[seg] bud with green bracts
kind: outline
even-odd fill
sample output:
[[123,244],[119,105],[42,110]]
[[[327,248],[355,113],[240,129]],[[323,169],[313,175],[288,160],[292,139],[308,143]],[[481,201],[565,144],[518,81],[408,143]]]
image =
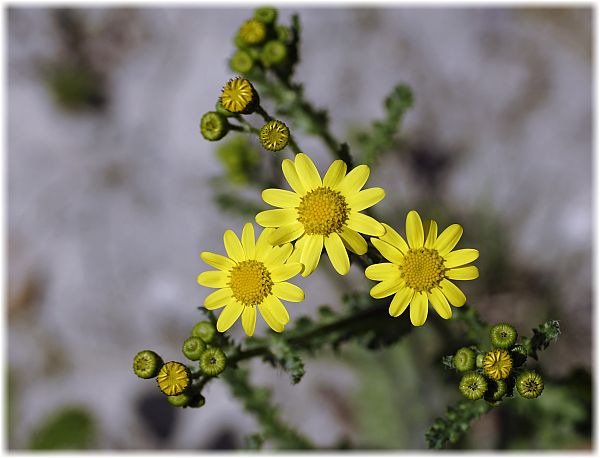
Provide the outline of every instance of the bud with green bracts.
[[148,379],[156,377],[164,363],[161,357],[156,353],[150,350],[143,350],[136,354],[133,360],[133,371],[139,378]]
[[202,321],[193,326],[191,331],[191,335],[199,337],[206,343],[210,343],[213,339],[216,333],[216,328],[211,322],[207,321]]
[[183,354],[190,360],[195,361],[199,360],[201,355],[206,349],[206,344],[201,338],[196,336],[192,336],[185,340],[182,349]]
[[475,361],[476,357],[475,352],[472,348],[464,347],[458,350],[455,354],[453,360],[455,368],[459,371],[464,372],[472,370],[475,368]]
[[211,376],[215,376],[221,373],[225,369],[227,361],[227,358],[224,352],[219,348],[215,347],[211,347],[206,349],[202,354],[199,361],[200,369],[207,375]]
[[517,332],[515,328],[511,325],[507,323],[501,323],[493,326],[490,330],[490,338],[492,345],[496,348],[504,349],[508,349],[512,347],[515,343],[517,338]]

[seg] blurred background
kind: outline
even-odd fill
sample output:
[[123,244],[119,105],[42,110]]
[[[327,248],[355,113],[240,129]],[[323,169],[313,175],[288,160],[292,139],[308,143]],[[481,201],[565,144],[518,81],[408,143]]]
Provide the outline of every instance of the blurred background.
[[[10,449],[88,448],[93,449],[225,449],[244,447],[244,437],[256,431],[257,425],[219,380],[206,388],[207,405],[201,409],[179,409],[169,406],[154,384],[137,379],[130,368],[133,355],[143,348],[153,348],[168,359],[179,359],[181,343],[202,316],[198,310],[208,292],[196,284],[196,275],[207,268],[197,255],[202,251],[223,252],[222,233],[229,227],[239,233],[246,219],[227,207],[228,165],[215,155],[216,145],[203,140],[197,127],[201,114],[213,109],[223,84],[233,75],[226,64],[234,49],[232,39],[241,23],[252,16],[252,9],[180,8],[108,8],[62,9],[10,7],[7,14],[8,326],[8,445]],[[460,247],[479,247],[481,279],[463,286],[469,301],[488,322],[511,321],[523,335],[545,320],[559,319],[563,333],[557,343],[541,354],[540,368],[553,384],[535,404],[516,398],[477,421],[461,448],[591,448],[592,66],[592,9],[400,8],[379,9],[305,8],[280,10],[280,22],[288,23],[292,12],[299,12],[303,30],[296,80],[305,84],[306,98],[330,111],[333,134],[357,148],[357,134],[383,115],[383,99],[399,81],[411,86],[416,97],[394,149],[374,166],[368,186],[383,186],[388,194],[378,209],[403,234],[406,211],[413,209],[446,225],[457,221],[466,228]],[[323,448],[346,442],[357,448],[417,449],[425,446],[423,434],[449,403],[459,400],[456,377],[442,371],[440,356],[453,353],[462,343],[448,341],[427,324],[390,348],[374,353],[354,345],[305,360],[307,373],[301,384],[291,387],[288,376],[256,360],[251,364],[253,381],[272,388],[283,418]],[[345,279],[337,276],[324,258],[317,274],[298,282],[307,292],[306,302],[289,306],[292,320],[302,314],[314,316],[320,303],[336,307],[342,291],[367,290],[371,285],[355,267]],[[322,172],[331,160],[321,142],[293,131]],[[240,322],[232,330],[233,337],[243,337]],[[243,175],[229,186],[244,186]]]

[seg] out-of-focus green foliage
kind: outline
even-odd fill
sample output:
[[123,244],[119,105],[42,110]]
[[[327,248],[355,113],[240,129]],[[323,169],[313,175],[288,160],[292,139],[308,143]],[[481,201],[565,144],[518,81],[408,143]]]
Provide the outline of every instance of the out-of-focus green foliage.
[[30,443],[28,448],[35,450],[55,450],[78,449],[87,449],[92,447],[96,438],[96,426],[91,414],[85,408],[77,406],[66,407],[48,416],[36,429],[31,437]]

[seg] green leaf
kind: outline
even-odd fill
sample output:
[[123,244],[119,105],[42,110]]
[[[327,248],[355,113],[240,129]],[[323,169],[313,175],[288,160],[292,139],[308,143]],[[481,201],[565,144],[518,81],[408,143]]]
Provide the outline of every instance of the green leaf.
[[46,418],[38,427],[32,435],[30,442],[29,448],[35,450],[54,450],[77,449],[88,449],[92,447],[96,437],[96,428],[95,423],[91,415],[85,408],[76,406],[64,408]]

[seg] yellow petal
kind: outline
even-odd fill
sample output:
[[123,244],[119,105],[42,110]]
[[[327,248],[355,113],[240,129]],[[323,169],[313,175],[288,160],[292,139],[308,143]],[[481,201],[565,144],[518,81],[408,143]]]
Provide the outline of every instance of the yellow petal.
[[410,304],[410,317],[411,323],[415,326],[422,326],[425,322],[427,317],[428,311],[428,300],[427,296],[425,292],[415,292]]
[[260,234],[256,242],[256,247],[257,259],[264,250],[268,248],[269,250],[272,246],[269,240],[275,230],[274,228],[264,228]]
[[229,270],[237,264],[232,260],[227,257],[221,255],[216,253],[208,252],[203,252],[199,255],[203,261],[211,266],[220,270]]
[[312,273],[317,267],[323,247],[323,235],[309,235],[304,245],[301,256],[300,262],[304,265],[304,269],[301,276],[306,277]]
[[386,231],[384,235],[379,238],[384,241],[388,243],[400,251],[405,254],[409,252],[409,247],[407,243],[401,235],[395,230],[390,226],[384,223],[383,224]]
[[230,328],[240,316],[244,308],[244,306],[238,302],[234,301],[225,307],[221,313],[217,321],[217,330],[220,332],[224,332]]
[[428,294],[428,298],[438,315],[444,319],[449,319],[452,315],[452,311],[450,306],[446,298],[439,288],[433,288]]
[[204,305],[206,309],[210,310],[214,310],[223,307],[232,301],[232,290],[229,288],[223,288],[217,290],[210,294],[205,298]]
[[346,275],[348,272],[350,267],[350,263],[347,251],[340,237],[337,233],[333,233],[324,238],[324,245],[329,258],[334,269],[341,275]]
[[445,295],[451,304],[456,307],[462,307],[466,302],[466,297],[462,291],[453,283],[447,279],[443,279],[440,283],[439,287],[444,295]]
[[344,177],[347,169],[346,163],[341,160],[335,160],[331,165],[327,171],[323,179],[323,185],[331,188],[335,188],[338,184]]
[[285,208],[281,209],[276,209],[263,211],[257,214],[255,218],[256,222],[260,225],[264,227],[278,227],[287,225],[293,223],[297,221],[297,212],[295,208]]
[[262,197],[265,202],[273,206],[283,208],[293,207],[297,207],[300,203],[301,199],[297,193],[285,190],[279,189],[275,189],[271,188],[262,191]]
[[274,282],[281,282],[289,279],[300,273],[302,271],[303,267],[301,263],[288,263],[279,265],[270,269],[271,279]]
[[424,229],[426,236],[425,242],[424,244],[425,248],[432,249],[434,245],[437,238],[437,223],[433,220],[429,219],[426,223]]
[[346,196],[355,194],[359,192],[366,182],[370,174],[370,170],[368,166],[364,165],[359,165],[350,171],[340,182],[337,187],[337,190],[341,193]]
[[393,246],[386,242],[380,239],[374,238],[370,238],[371,242],[380,253],[389,261],[395,264],[399,265],[404,262],[404,255],[397,249]]
[[256,252],[255,249],[255,237],[253,224],[248,222],[244,225],[242,233],[242,246],[246,255],[246,259],[255,259]]
[[292,252],[293,248],[291,244],[287,243],[286,244],[279,246],[273,248],[264,252],[261,260],[268,268],[272,268],[282,264],[286,262]]
[[292,253],[286,262],[289,263],[300,263],[301,261],[301,256],[303,249],[305,243],[307,239],[307,235],[303,235],[300,239],[299,238],[295,244],[295,245]]
[[224,232],[224,245],[227,253],[230,258],[237,262],[240,262],[246,259],[245,253],[238,237],[232,230],[229,229]]
[[293,284],[286,282],[280,282],[274,284],[272,290],[272,294],[283,300],[294,302],[299,302],[304,300],[305,296],[303,290],[299,287]]
[[200,285],[212,288],[223,288],[228,287],[229,281],[229,272],[223,271],[206,271],[198,275],[197,281]]
[[285,159],[282,163],[282,170],[285,177],[288,182],[293,190],[302,197],[306,192],[306,191],[298,175],[294,162],[289,159]]
[[382,224],[377,221],[373,218],[367,215],[355,212],[351,212],[348,219],[347,224],[349,228],[361,233],[369,235],[377,236],[381,236],[385,233],[385,229]]
[[366,253],[368,249],[367,243],[363,237],[357,232],[351,229],[346,226],[343,226],[342,231],[340,235],[347,249],[358,255],[362,255]]
[[475,279],[479,277],[479,272],[477,266],[466,266],[464,267],[459,267],[448,270],[445,275],[447,278],[455,280],[471,280]]
[[389,308],[389,314],[394,317],[401,315],[406,309],[413,297],[415,292],[412,288],[404,287],[397,292],[391,302]]
[[404,285],[404,281],[399,277],[395,278],[392,278],[381,282],[374,286],[370,291],[370,295],[374,298],[378,299],[386,297],[396,293]]
[[318,187],[322,186],[322,182],[320,176],[316,167],[312,160],[304,153],[301,153],[296,156],[295,163],[297,173],[306,191],[310,191]]
[[447,254],[454,248],[462,236],[463,230],[461,226],[457,224],[453,224],[444,230],[437,239],[434,245],[434,249],[436,249],[440,255],[444,257]]
[[416,211],[413,210],[408,213],[406,220],[406,231],[409,247],[415,249],[423,247],[424,241],[424,232],[420,216],[418,214]]
[[282,332],[284,329],[284,325],[275,319],[275,318],[264,301],[258,305],[259,310],[263,318],[270,328],[277,332]]
[[300,237],[304,232],[304,227],[301,222],[296,221],[296,222],[277,228],[270,237],[269,242],[273,245],[279,245],[290,242]]
[[348,199],[348,203],[352,211],[360,211],[374,205],[380,201],[385,197],[385,191],[381,188],[376,187],[362,190]]
[[475,260],[479,257],[479,251],[475,249],[463,249],[459,250],[453,251],[444,256],[444,266],[447,268],[452,268],[461,266],[469,263]]
[[242,325],[245,331],[248,336],[252,336],[254,332],[256,323],[256,308],[253,306],[244,307],[242,314]]
[[271,313],[274,318],[279,322],[284,325],[288,323],[290,318],[287,310],[279,299],[273,295],[269,295],[263,302]]
[[365,270],[365,275],[368,279],[379,281],[388,280],[393,278],[400,277],[400,272],[397,264],[389,263],[379,263],[368,266]]

